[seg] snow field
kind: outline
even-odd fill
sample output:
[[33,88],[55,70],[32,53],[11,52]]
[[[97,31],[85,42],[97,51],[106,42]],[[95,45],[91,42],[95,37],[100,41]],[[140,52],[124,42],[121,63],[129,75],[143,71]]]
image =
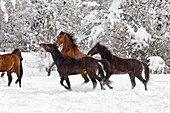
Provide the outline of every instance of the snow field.
[[72,88],[72,91],[68,91],[63,87],[59,83],[60,79],[57,72],[53,71],[51,76],[47,76],[47,73],[43,72],[24,74],[22,81],[22,88],[19,88],[14,82],[16,79],[15,75],[13,75],[13,82],[10,87],[7,87],[7,81],[8,81],[6,76],[0,80],[0,95],[1,99],[0,104],[0,113],[61,113],[112,113],[145,113],[143,112],[152,113],[169,113],[170,107],[170,75],[151,75],[150,85],[148,85],[148,91],[145,91],[143,85],[140,81],[136,79],[136,86],[134,90],[131,90],[131,85],[129,77],[127,74],[123,75],[112,75],[110,79],[113,81],[113,85],[114,89],[109,89],[105,86],[107,90],[100,90],[99,82],[96,89],[92,90],[92,83],[90,82],[86,84],[82,85],[83,81],[81,75],[69,76]]

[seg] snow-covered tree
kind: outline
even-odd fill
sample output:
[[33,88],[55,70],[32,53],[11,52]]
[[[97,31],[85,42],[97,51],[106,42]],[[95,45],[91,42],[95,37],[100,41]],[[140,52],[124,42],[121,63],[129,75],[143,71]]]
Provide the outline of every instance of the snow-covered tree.
[[63,0],[4,0],[0,0],[0,51],[9,50],[16,48],[20,48],[24,51],[35,51],[39,50],[39,43],[44,42],[48,43],[52,43],[56,41],[56,37],[61,30],[73,34],[80,48],[80,50],[87,51],[92,47],[99,41],[111,50],[113,54],[123,57],[135,58],[146,62],[150,56],[159,56],[165,61],[165,65],[170,67],[169,53],[170,53],[169,23],[169,19],[170,5],[168,0],[145,0],[141,1],[131,0]]

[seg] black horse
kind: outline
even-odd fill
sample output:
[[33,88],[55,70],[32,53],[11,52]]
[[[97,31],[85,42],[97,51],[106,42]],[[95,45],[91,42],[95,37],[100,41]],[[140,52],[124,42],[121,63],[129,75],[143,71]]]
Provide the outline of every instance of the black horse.
[[[132,59],[125,59],[118,57],[114,55],[112,55],[112,54],[106,47],[102,45],[98,42],[88,53],[88,55],[93,55],[98,53],[100,54],[102,59],[106,59],[110,62],[111,68],[113,71],[113,73],[107,73],[106,77],[104,81],[105,83],[108,80],[111,75],[117,72],[129,73],[127,74],[129,74],[132,85],[132,89],[136,86],[135,79],[136,76],[144,85],[145,86],[145,90],[147,90],[147,83],[149,80],[149,68],[146,63],[142,62],[138,61],[140,60]],[[146,80],[143,79],[142,74],[142,69],[143,71],[142,63],[145,69],[145,78]]]
[[[66,88],[66,89],[71,90],[71,87],[70,82],[68,76],[69,75],[81,74],[82,73],[86,71],[93,83],[93,88],[95,88],[97,84],[96,79],[100,82],[101,88],[102,89],[104,89],[102,84],[103,82],[101,78],[96,75],[97,69],[102,77],[103,71],[100,64],[97,63],[99,62],[95,59],[91,57],[84,57],[77,59],[72,58],[68,56],[63,55],[58,49],[58,47],[54,44],[40,44],[40,46],[44,48],[47,52],[50,52],[55,63],[57,67],[57,69],[61,78],[60,83],[60,84]],[[64,79],[66,81],[67,85],[67,86],[63,84]]]

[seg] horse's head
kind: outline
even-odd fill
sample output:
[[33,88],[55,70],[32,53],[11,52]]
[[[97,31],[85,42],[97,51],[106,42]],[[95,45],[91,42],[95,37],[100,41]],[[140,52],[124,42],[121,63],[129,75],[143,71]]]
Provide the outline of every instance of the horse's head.
[[48,44],[42,43],[41,42],[40,47],[44,48],[47,52],[59,51],[58,48],[59,47],[55,45],[57,44]]
[[21,54],[20,49],[14,49],[14,51],[12,53],[18,56],[21,61],[23,60],[23,58]]
[[64,42],[64,37],[66,36],[66,32],[61,31],[59,35],[57,37],[56,45],[59,46]]
[[100,52],[101,46],[99,42],[88,52],[89,53],[87,54],[92,56]]

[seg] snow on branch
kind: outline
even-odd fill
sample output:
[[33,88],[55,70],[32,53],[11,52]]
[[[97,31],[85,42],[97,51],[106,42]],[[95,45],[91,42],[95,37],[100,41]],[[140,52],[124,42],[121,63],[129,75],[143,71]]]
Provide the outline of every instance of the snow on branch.
[[164,69],[166,65],[165,66],[165,62],[161,57],[157,56],[152,56],[148,58],[149,62],[149,67],[152,72],[152,73],[157,72],[158,73],[162,73],[163,74],[164,73]]
[[5,1],[1,0],[0,2],[1,6],[0,4],[1,8],[1,9],[4,13],[4,17],[6,24],[8,21],[8,19],[9,17],[6,10]]
[[91,41],[92,42],[93,42],[94,45],[96,42],[97,40],[98,42],[97,37],[102,33],[104,36],[104,27],[103,29],[102,25],[100,25],[93,27],[91,30],[91,35],[90,33],[91,38],[89,38],[89,45]]
[[141,50],[142,48],[143,47],[149,47],[149,46],[148,42],[151,41],[153,41],[153,39],[152,39],[150,34],[147,32],[145,28],[141,27],[136,31],[138,32],[134,32],[133,30],[133,33],[131,28],[130,32],[131,31],[135,36],[133,40],[132,39],[132,43],[137,43],[137,47],[138,45]]

